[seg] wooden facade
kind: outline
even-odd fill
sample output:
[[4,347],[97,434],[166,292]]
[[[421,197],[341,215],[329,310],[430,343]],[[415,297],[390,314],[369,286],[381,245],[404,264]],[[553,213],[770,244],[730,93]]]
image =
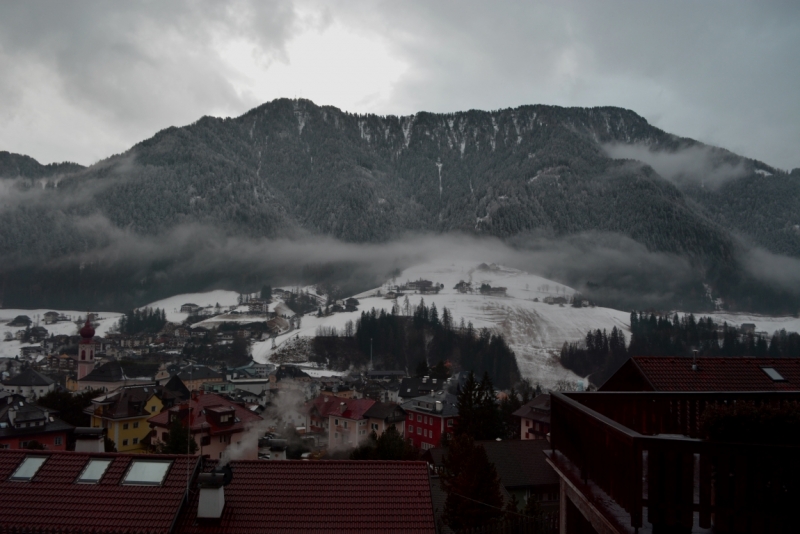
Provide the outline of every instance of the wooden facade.
[[636,532],[641,528],[658,532],[700,532],[710,528],[717,532],[795,532],[797,522],[794,511],[800,492],[800,447],[720,442],[699,439],[700,419],[706,406],[717,403],[750,402],[775,405],[800,401],[800,394],[791,392],[721,392],[709,393],[620,392],[552,393],[551,451],[546,452],[549,461],[561,478],[561,532]]

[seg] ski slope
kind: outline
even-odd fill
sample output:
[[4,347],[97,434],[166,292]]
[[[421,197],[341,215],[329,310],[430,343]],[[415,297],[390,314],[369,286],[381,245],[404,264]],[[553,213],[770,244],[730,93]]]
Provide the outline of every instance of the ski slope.
[[[360,301],[359,311],[338,313],[322,318],[311,315],[303,316],[300,328],[276,338],[276,349],[272,349],[272,341],[256,342],[252,349],[254,360],[268,362],[272,353],[280,348],[282,343],[297,336],[314,336],[319,326],[332,327],[343,330],[347,321],[357,321],[362,311],[373,309],[390,311],[395,304],[400,308],[400,313],[405,314],[405,295],[409,300],[410,313],[423,300],[427,306],[435,304],[440,314],[445,306],[449,309],[457,326],[462,318],[477,329],[486,327],[503,334],[517,357],[518,365],[523,376],[546,387],[552,387],[559,381],[584,382],[582,378],[563,368],[558,361],[558,352],[565,341],[581,340],[588,330],[597,328],[610,330],[615,326],[629,334],[629,313],[605,308],[576,308],[547,304],[541,301],[548,296],[571,296],[575,291],[571,288],[523,271],[492,265],[480,268],[481,260],[450,262],[443,260],[416,266],[408,269],[395,279],[387,281],[383,286],[354,296]],[[422,278],[445,286],[437,295],[408,293],[395,301],[381,297],[393,286]],[[507,297],[481,295],[477,291],[473,293],[459,293],[454,287],[461,280],[471,282],[476,289],[483,283],[507,288]]]

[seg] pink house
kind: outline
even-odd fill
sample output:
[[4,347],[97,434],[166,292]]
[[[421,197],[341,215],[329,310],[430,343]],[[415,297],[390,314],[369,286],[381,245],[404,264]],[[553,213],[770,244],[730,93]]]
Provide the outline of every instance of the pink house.
[[258,459],[258,436],[256,432],[247,432],[250,428],[263,420],[260,416],[216,394],[200,392],[189,401],[179,404],[148,419],[153,432],[151,440],[165,442],[169,436],[169,428],[176,419],[190,426],[192,436],[198,446],[196,454],[207,455],[212,458],[221,458],[224,451],[231,445],[239,447],[237,459]]

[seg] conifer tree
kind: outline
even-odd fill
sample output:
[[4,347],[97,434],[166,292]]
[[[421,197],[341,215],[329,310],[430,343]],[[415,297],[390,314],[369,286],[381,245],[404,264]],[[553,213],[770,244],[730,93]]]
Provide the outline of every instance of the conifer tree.
[[490,462],[484,448],[477,444],[467,435],[459,435],[450,440],[448,448],[443,460],[443,471],[441,479],[441,487],[447,494],[443,519],[448,526],[455,531],[482,526],[503,517],[503,499],[500,487],[500,481],[494,465]]

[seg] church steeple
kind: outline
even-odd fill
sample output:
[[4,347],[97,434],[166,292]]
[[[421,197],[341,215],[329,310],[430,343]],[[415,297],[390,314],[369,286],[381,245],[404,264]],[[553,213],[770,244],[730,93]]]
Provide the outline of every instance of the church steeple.
[[77,377],[79,381],[93,370],[95,363],[95,355],[96,345],[93,340],[95,331],[89,319],[90,315],[87,311],[87,318],[86,322],[79,332],[81,339],[78,349],[78,366]]

